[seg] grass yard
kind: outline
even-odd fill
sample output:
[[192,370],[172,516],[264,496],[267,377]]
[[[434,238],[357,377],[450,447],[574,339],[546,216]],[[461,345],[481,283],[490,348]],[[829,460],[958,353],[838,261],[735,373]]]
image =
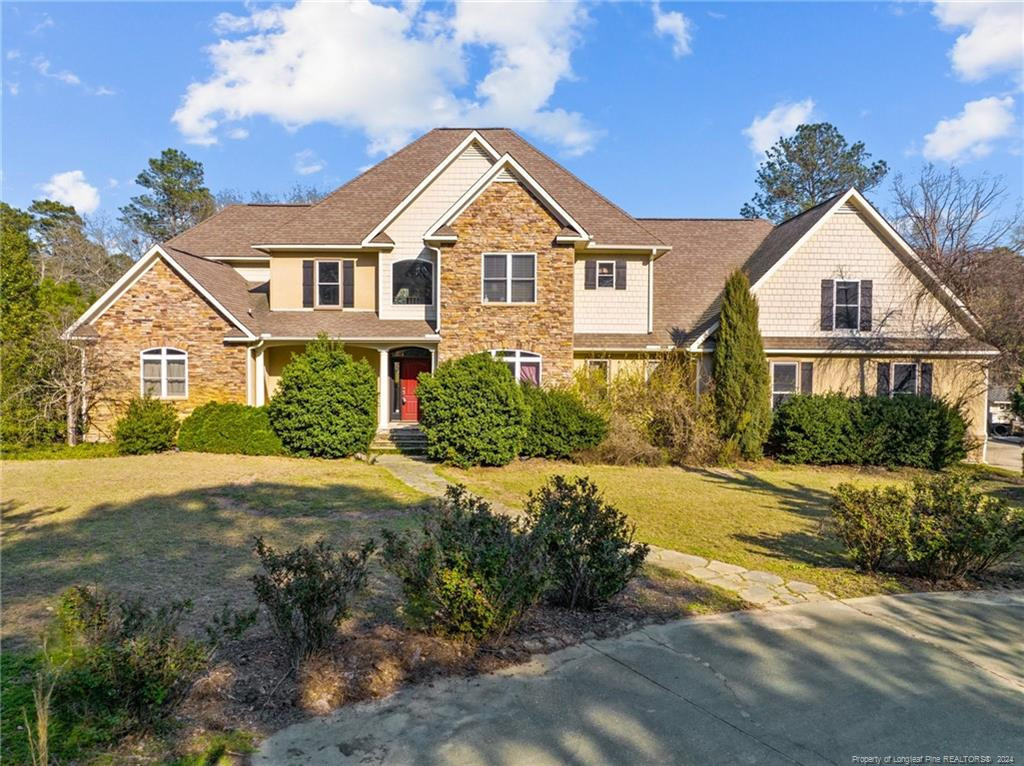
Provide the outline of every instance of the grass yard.
[[254,570],[252,536],[264,535],[273,546],[290,547],[324,536],[334,543],[378,533],[382,526],[397,527],[410,523],[424,497],[391,476],[385,469],[360,462],[182,453],[132,457],[1,462],[3,488],[3,638],[18,643],[35,640],[46,623],[55,597],[71,584],[91,583],[156,599],[194,598],[196,619],[219,609],[225,599],[240,607],[254,604],[247,578]]
[[[829,491],[845,480],[861,484],[888,483],[911,479],[912,473],[872,469],[783,466],[744,470],[589,466],[533,460],[515,463],[502,468],[479,468],[466,471],[445,467],[437,470],[444,478],[466,484],[472,491],[520,508],[527,493],[540,487],[551,475],[589,476],[604,492],[607,499],[626,513],[636,525],[638,537],[645,542],[738,565],[773,572],[785,578],[805,580],[843,597],[904,590],[905,586],[894,577],[859,573],[847,565],[838,541],[820,533],[821,524],[828,511]],[[1024,481],[985,472],[984,487],[1024,506]]]

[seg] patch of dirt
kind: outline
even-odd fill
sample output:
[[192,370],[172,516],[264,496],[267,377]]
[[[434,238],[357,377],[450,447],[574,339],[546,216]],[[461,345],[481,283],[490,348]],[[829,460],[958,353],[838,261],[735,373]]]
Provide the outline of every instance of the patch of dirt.
[[203,731],[245,729],[264,736],[310,715],[324,715],[345,705],[387,696],[406,685],[428,682],[441,677],[486,673],[528,660],[531,654],[546,653],[589,640],[620,635],[643,625],[662,622],[697,613],[742,608],[744,603],[685,578],[657,577],[639,577],[605,608],[594,612],[572,611],[541,604],[532,609],[517,629],[498,639],[478,643],[417,633],[381,615],[382,608],[342,625],[335,645],[326,653],[306,660],[296,671],[268,626],[262,624],[247,637],[231,646],[223,660],[196,684],[182,711],[184,739]]

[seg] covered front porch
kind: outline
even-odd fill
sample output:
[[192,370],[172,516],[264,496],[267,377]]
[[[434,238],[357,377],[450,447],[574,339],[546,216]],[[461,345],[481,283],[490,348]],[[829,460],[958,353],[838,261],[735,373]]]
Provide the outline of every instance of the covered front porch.
[[[375,343],[342,340],[346,351],[355,360],[365,362],[376,371],[378,379],[378,431],[387,431],[394,427],[405,426],[419,422],[421,415],[419,401],[416,395],[418,376],[424,372],[433,372],[436,362],[436,342],[407,342]],[[264,340],[250,349],[248,403],[257,407],[266,404],[275,392],[284,368],[293,357],[305,350],[306,342]]]

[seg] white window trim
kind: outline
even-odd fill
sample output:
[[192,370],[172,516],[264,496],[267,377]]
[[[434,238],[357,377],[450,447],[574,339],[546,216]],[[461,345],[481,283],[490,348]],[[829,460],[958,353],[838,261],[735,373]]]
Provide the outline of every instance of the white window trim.
[[[319,308],[327,308],[338,309],[343,307],[344,298],[343,293],[343,266],[342,259],[318,259],[314,261],[315,266],[314,283],[314,307]],[[321,284],[320,277],[320,265],[334,262],[338,267],[338,280],[336,284],[338,291],[338,302],[335,304],[321,304],[319,288]],[[335,283],[326,282],[325,285],[334,285]]]
[[[921,365],[917,362],[889,362],[889,398],[905,395],[920,395],[921,381]],[[914,373],[914,392],[896,392],[896,375],[895,370],[896,366],[911,366],[915,368]]]
[[611,365],[609,359],[601,358],[585,359],[586,368],[590,371],[601,368],[603,365],[604,375],[604,381],[606,384],[610,382],[611,378]]
[[[775,395],[787,395],[794,396],[800,394],[800,379],[801,367],[799,362],[791,361],[784,361],[774,362],[771,363],[771,407],[774,411],[775,405]],[[794,369],[794,391],[775,391],[775,370],[777,366],[792,366]]]
[[[189,371],[188,352],[172,347],[155,347],[141,351],[139,357],[140,396],[146,397],[144,369],[144,361],[160,360],[160,395],[155,398],[167,400],[184,400],[188,398],[189,390]],[[168,395],[167,390],[168,383],[167,364],[169,358],[176,361],[183,360],[185,365],[184,380],[184,386],[185,390],[183,395]],[[179,352],[173,356],[168,356],[168,351]]]
[[[483,252],[481,256],[481,279],[480,286],[481,304],[489,306],[522,305],[537,305],[538,286],[537,254],[533,252]],[[533,260],[533,301],[511,301],[512,293],[511,289],[513,281],[512,272],[512,256],[531,256]],[[504,256],[506,260],[506,270],[505,281],[506,301],[486,301],[484,287],[487,280],[485,276],[485,264],[487,256]],[[518,279],[514,281],[528,281],[524,279]]]
[[[615,289],[617,286],[617,275],[618,271],[616,261],[612,260],[598,260],[596,263],[596,283],[595,285],[596,289]],[[603,286],[601,284],[601,265],[611,265],[611,284]]]
[[[862,280],[846,279],[837,279],[833,281],[833,317],[832,324],[833,330],[848,331],[859,331],[861,323],[862,297]],[[857,316],[854,328],[838,328],[837,322],[838,308],[838,285],[841,283],[855,283],[857,286]],[[850,304],[842,304],[847,307]]]
[[[425,259],[413,257],[403,257],[399,259],[392,261],[390,265],[391,278],[390,293],[390,301],[391,305],[398,308],[417,307],[435,307],[437,299],[437,290],[438,286],[436,276],[436,270],[433,262]],[[426,304],[394,303],[394,297],[395,291],[394,287],[395,271],[395,265],[410,261],[419,261],[427,264],[430,268],[431,282],[431,302]]]
[[514,366],[513,374],[516,382],[521,382],[521,366],[523,362],[538,363],[538,385],[542,384],[543,380],[543,360],[541,354],[517,349],[492,349],[488,351],[494,360],[506,363],[511,362]]

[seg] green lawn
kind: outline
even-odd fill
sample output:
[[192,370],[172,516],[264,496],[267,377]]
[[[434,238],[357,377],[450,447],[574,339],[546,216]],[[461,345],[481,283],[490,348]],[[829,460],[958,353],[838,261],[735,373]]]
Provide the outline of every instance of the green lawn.
[[253,603],[247,577],[253,572],[252,537],[262,533],[272,545],[290,547],[322,535],[335,542],[378,533],[381,528],[407,525],[424,497],[392,477],[385,469],[360,462],[180,453],[136,457],[0,462],[3,485],[3,638],[34,641],[45,624],[55,597],[69,585],[88,582],[153,599],[195,598],[196,618],[219,608],[224,599],[239,607]]
[[[519,508],[528,492],[541,486],[552,474],[587,475],[599,485],[608,500],[625,512],[637,526],[639,539],[656,545],[744,566],[774,572],[785,578],[805,580],[843,597],[902,590],[903,586],[893,577],[860,573],[846,565],[839,542],[821,533],[821,523],[827,513],[830,489],[845,480],[863,484],[905,481],[913,474],[871,469],[784,466],[746,470],[587,466],[533,460],[515,463],[502,468],[481,468],[465,471],[446,467],[437,470],[448,479],[466,484],[472,491]],[[1024,482],[986,474],[985,486],[1024,505]]]

